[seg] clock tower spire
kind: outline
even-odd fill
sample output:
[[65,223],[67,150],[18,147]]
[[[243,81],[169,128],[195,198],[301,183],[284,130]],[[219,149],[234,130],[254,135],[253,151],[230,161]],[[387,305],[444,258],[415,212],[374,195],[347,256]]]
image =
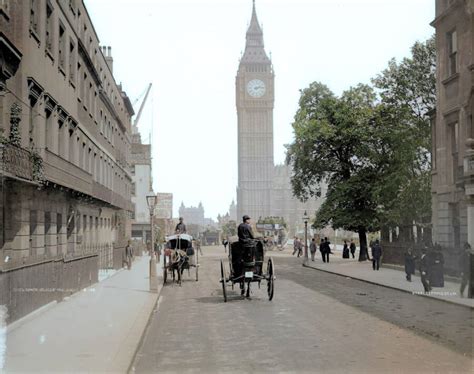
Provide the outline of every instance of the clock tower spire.
[[253,0],[252,14],[250,24],[247,30],[245,51],[240,61],[236,79],[236,101],[238,121],[238,172],[237,205],[238,220],[246,213],[256,221],[260,217],[270,216],[272,212],[271,199],[272,192],[274,163],[273,158],[273,118],[274,96],[274,73],[272,64],[266,53],[264,46],[263,31],[258,21],[255,0]]

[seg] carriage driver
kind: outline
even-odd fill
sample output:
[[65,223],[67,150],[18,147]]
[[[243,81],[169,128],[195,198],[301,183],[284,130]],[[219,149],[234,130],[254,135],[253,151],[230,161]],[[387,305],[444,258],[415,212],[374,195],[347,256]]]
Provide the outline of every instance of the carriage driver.
[[255,238],[250,225],[250,218],[247,214],[243,216],[243,221],[238,227],[238,233],[239,241],[242,245],[244,247],[253,247],[254,245],[253,239]]
[[176,226],[175,230],[177,234],[182,234],[186,233],[186,226],[183,222],[183,217],[181,217],[179,218],[179,222]]

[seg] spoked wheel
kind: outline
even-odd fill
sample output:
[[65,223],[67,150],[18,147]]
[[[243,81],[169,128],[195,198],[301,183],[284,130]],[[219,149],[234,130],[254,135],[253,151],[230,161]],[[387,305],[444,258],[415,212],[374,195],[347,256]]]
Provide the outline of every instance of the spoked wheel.
[[221,267],[221,280],[223,292],[224,302],[227,302],[226,283],[224,268],[224,265],[222,260],[220,261]]
[[268,297],[270,301],[273,299],[274,293],[275,273],[274,266],[272,258],[271,257],[268,261],[267,268],[267,273],[268,277],[267,284],[267,291]]
[[163,284],[166,284],[167,280],[168,268],[167,270],[166,256],[167,258],[166,254],[163,258]]

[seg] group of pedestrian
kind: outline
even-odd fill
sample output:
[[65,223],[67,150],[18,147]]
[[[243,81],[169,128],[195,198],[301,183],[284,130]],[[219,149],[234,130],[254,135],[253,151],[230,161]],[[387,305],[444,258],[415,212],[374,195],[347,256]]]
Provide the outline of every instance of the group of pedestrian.
[[355,244],[352,238],[350,241],[350,244],[347,243],[347,240],[344,240],[342,258],[350,258],[349,252],[351,254],[353,259],[355,258],[356,245]]
[[[409,247],[404,255],[405,265],[406,280],[411,282],[413,273],[415,275],[416,265],[417,261],[419,264],[420,277],[425,292],[430,292],[433,287],[444,287],[444,258],[441,246],[436,244],[431,248],[425,245],[421,249],[421,253],[419,256],[415,254],[413,248]],[[474,253],[472,251],[470,244],[466,242],[459,257],[459,266],[461,278],[460,292],[460,296],[464,298],[464,292],[467,286],[467,297],[473,298],[473,289],[474,279],[472,279],[474,265],[473,260]]]

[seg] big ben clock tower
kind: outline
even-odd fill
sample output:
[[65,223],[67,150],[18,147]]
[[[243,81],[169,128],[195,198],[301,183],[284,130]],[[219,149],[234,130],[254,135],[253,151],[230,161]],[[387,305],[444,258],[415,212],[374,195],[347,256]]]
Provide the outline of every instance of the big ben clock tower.
[[263,33],[258,21],[255,6],[255,0],[253,0],[252,18],[246,36],[246,44],[245,51],[240,61],[238,72],[236,78],[236,101],[238,120],[238,176],[237,199],[237,211],[239,221],[245,213],[255,220],[261,217],[270,216],[272,211],[271,200],[274,164],[273,155],[273,119],[274,97],[274,73],[272,64],[264,49]]

